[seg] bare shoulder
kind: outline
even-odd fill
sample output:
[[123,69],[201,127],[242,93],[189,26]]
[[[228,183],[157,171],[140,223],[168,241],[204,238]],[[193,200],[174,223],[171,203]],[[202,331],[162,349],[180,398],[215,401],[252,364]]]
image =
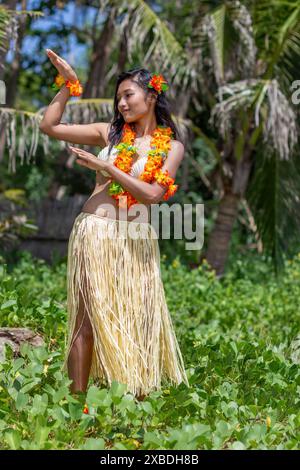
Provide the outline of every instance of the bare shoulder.
[[168,153],[168,155],[165,159],[163,165],[161,169],[163,171],[168,170],[169,174],[174,178],[176,177],[176,173],[184,157],[185,149],[185,148],[182,142],[174,139],[170,141],[171,147],[171,148]]
[[171,139],[171,151],[173,155],[180,159],[182,159],[184,156],[185,148],[182,142],[178,140],[173,139],[172,141]]

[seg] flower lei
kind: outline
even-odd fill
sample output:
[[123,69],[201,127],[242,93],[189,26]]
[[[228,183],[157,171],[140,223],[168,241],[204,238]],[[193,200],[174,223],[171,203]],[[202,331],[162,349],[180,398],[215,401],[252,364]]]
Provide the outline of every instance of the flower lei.
[[55,82],[52,84],[52,88],[56,91],[57,91],[62,87],[65,82],[67,87],[70,89],[70,95],[73,96],[79,96],[83,93],[83,88],[79,80],[72,82],[68,80],[65,81],[64,77],[60,74],[58,74],[55,79]]
[[[167,169],[162,173],[161,168],[163,164],[163,157],[166,157],[170,148],[170,143],[172,131],[170,127],[159,126],[153,131],[150,145],[151,149],[148,153],[148,158],[143,171],[137,178],[149,183],[156,181],[164,186],[168,188],[163,197],[164,201],[168,199],[178,190],[178,185],[174,184],[175,180],[170,175]],[[136,134],[131,128],[129,124],[125,123],[123,127],[122,138],[121,142],[114,147],[119,151],[117,156],[113,163],[119,169],[127,173],[131,170],[133,160],[132,155],[135,155],[137,149],[133,145]],[[113,182],[109,185],[108,192],[117,202],[118,206],[124,208],[127,206],[128,208],[139,202],[126,190],[117,182]]]

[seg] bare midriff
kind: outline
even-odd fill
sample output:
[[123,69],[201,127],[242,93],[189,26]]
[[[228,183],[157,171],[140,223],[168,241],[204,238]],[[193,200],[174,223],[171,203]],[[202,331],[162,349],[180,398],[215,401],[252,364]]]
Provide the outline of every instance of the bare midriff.
[[89,198],[84,204],[82,208],[82,212],[88,212],[106,218],[139,222],[150,222],[150,205],[143,204],[139,203],[135,204],[128,209],[119,208],[115,199],[110,196],[108,192],[108,188],[113,178],[107,177],[102,174],[96,174],[96,185],[93,192]]

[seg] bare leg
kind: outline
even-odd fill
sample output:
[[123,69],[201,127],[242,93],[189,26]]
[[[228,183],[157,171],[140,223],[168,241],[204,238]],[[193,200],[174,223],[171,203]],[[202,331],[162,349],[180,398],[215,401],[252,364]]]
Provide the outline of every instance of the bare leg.
[[[90,371],[92,359],[93,343],[93,333],[89,318],[84,306],[82,295],[80,292],[79,303],[79,310],[77,314],[74,336],[77,335],[69,354],[68,361],[68,372],[69,378],[73,381],[70,387],[71,393],[81,392],[85,392],[87,387]],[[84,316],[83,324],[81,326],[81,323]],[[77,334],[79,327],[80,329],[78,336]]]

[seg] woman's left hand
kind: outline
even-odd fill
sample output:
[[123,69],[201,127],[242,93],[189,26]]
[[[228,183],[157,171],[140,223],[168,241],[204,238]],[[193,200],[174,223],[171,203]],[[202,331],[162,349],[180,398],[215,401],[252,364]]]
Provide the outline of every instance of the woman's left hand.
[[68,146],[71,150],[73,152],[77,155],[78,159],[77,158],[76,163],[80,165],[96,171],[101,170],[107,170],[108,166],[108,162],[102,160],[98,158],[94,155],[84,150],[70,146]]

